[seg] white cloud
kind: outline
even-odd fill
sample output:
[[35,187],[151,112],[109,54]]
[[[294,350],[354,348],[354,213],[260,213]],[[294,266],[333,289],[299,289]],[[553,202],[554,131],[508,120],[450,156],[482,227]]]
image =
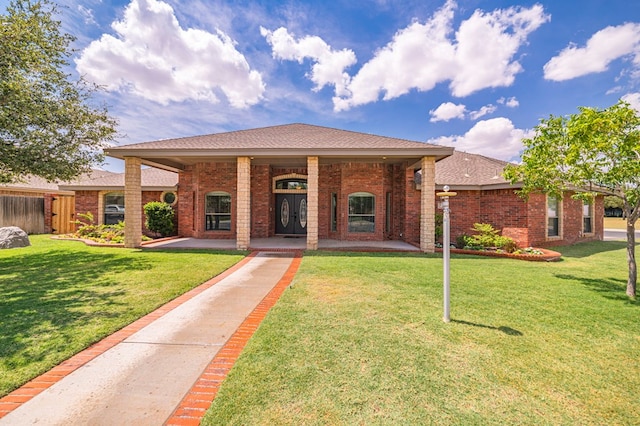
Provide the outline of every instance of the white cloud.
[[428,142],[443,145],[451,146],[458,150],[484,155],[506,161],[510,161],[518,157],[523,148],[522,139],[532,137],[534,132],[530,130],[517,129],[509,119],[502,117],[490,119],[477,122],[468,132],[460,136],[442,137],[426,141]]
[[473,120],[475,120],[484,116],[488,114],[490,114],[496,111],[497,107],[494,105],[490,104],[480,108],[479,110],[470,112],[469,117]]
[[181,102],[187,100],[203,100],[214,103],[218,101],[218,94],[223,93],[232,107],[242,108],[255,104],[260,100],[265,89],[260,73],[251,69],[245,57],[236,49],[234,41],[220,30],[215,34],[196,29],[182,29],[171,6],[159,0],[132,0],[125,10],[123,19],[111,24],[118,37],[106,34],[90,44],[76,61],[77,70],[89,80],[104,86],[111,91],[126,91],[164,105],[170,102]]
[[383,100],[389,100],[405,94],[412,90],[429,91],[439,83],[450,81],[450,89],[453,96],[462,97],[486,88],[511,85],[522,68],[513,58],[528,35],[549,19],[539,4],[530,8],[512,7],[487,13],[478,10],[468,19],[462,22],[452,39],[455,2],[450,0],[425,23],[415,22],[396,33],[391,42],[376,52],[375,56],[361,68],[346,86],[347,96],[336,93],[334,100],[334,110],[339,111],[377,101],[383,92]]
[[626,102],[630,104],[630,106],[640,113],[640,93],[631,93],[624,95],[621,99]]
[[499,104],[504,105],[511,108],[514,108],[519,106],[519,102],[515,97],[507,98],[502,97],[497,100],[498,105]]
[[306,59],[314,61],[309,78],[315,85],[314,90],[318,91],[327,85],[334,85],[336,96],[346,96],[346,86],[349,81],[349,75],[345,72],[346,68],[357,62],[355,53],[351,50],[347,49],[335,51],[318,36],[306,36],[296,41],[286,28],[281,27],[274,31],[271,31],[261,27],[261,33],[272,47],[273,57],[285,60],[295,60],[301,63]]
[[587,42],[585,47],[580,48],[572,43],[549,61],[544,67],[544,75],[547,80],[562,81],[567,80],[593,73],[599,73],[607,70],[610,63],[617,59],[628,56],[633,56],[633,63],[636,68],[640,68],[640,23],[629,23],[618,26],[609,26],[595,33]]
[[440,105],[434,110],[430,110],[429,112],[431,116],[430,122],[447,121],[457,118],[461,119],[465,117],[466,108],[464,104],[459,104],[457,105],[451,102],[445,102]]

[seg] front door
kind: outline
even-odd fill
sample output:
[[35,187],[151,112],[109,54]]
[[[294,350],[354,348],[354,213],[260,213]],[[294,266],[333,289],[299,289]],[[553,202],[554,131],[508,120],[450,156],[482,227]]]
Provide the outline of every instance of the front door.
[[306,235],[307,223],[307,194],[276,194],[276,234],[301,235]]

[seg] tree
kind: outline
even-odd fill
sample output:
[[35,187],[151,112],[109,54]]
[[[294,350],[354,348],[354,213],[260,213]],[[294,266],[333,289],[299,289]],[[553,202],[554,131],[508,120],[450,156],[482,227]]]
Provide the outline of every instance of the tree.
[[108,114],[105,107],[94,107],[89,104],[91,97],[99,89],[81,78],[75,81],[63,70],[69,66],[69,59],[72,53],[68,45],[75,40],[73,36],[61,32],[61,23],[53,18],[57,11],[56,6],[49,0],[12,0],[7,8],[6,15],[0,15],[0,184],[15,181],[28,174],[39,176],[51,181],[59,179],[68,180],[89,171],[91,166],[103,162],[102,148],[116,136],[116,123]]
[[145,226],[151,231],[164,237],[171,235],[174,229],[174,212],[172,208],[169,204],[162,202],[155,201],[145,204],[143,207],[146,219]]
[[561,197],[565,191],[576,191],[575,198],[587,199],[598,193],[619,197],[622,201],[623,214],[626,219],[627,240],[628,277],[626,295],[635,298],[637,275],[635,252],[635,225],[640,213],[640,115],[624,101],[605,109],[581,107],[579,113],[565,117],[553,117],[541,120],[532,139],[524,139],[525,150],[522,156],[522,164],[508,166],[505,170],[505,177],[513,183],[523,182],[521,193],[524,196],[537,190]]

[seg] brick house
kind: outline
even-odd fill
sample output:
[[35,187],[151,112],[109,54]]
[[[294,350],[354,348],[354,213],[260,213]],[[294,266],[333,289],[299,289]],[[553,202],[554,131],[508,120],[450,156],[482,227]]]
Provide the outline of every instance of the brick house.
[[[455,241],[458,236],[470,233],[474,223],[489,223],[496,229],[501,230],[503,235],[511,237],[522,247],[535,246],[539,247],[572,244],[577,242],[603,239],[604,197],[600,195],[596,197],[592,204],[570,198],[573,193],[567,193],[560,200],[541,193],[531,194],[526,201],[514,192],[523,186],[519,184],[513,185],[502,177],[503,168],[509,163],[479,155],[456,151],[453,155],[442,160],[436,165],[436,189],[441,190],[444,185],[448,185],[451,191],[457,192],[457,196],[450,198],[451,241]],[[417,186],[420,187],[420,173],[416,173]]]
[[[177,196],[178,232],[181,236],[198,238],[235,239],[237,249],[248,249],[251,238],[267,238],[279,235],[305,237],[307,249],[316,250],[320,239],[381,241],[398,240],[418,245],[424,252],[434,252],[435,206],[435,164],[453,153],[453,148],[387,137],[303,124],[292,124],[263,128],[135,144],[106,149],[106,155],[125,160],[125,246],[133,247],[139,246],[142,226],[140,211],[144,201],[141,165],[147,165],[178,173]],[[422,170],[424,192],[416,188],[414,176],[417,170]]]
[[[108,173],[102,175],[86,177],[75,182],[60,184],[59,188],[65,191],[75,193],[75,213],[85,213],[90,212],[93,216],[96,224],[113,224],[124,220],[125,212],[125,175],[121,173]],[[165,201],[172,205],[177,203],[177,193],[178,174],[169,171],[153,168],[143,168],[141,172],[141,204],[140,209],[141,225],[144,221],[143,205],[151,201]]]
[[[30,234],[50,233],[57,234],[64,234],[70,232],[74,229],[74,192],[60,187],[69,182],[49,182],[42,178],[35,176],[27,176],[20,182],[0,185],[0,227],[9,226],[17,226]],[[80,177],[78,181],[95,179],[107,176],[114,176],[111,172],[100,170],[93,170],[88,174]]]

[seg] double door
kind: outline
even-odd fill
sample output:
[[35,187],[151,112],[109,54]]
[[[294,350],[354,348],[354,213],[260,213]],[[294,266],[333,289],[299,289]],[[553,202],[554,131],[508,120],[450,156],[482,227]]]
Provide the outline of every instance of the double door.
[[307,229],[307,194],[276,194],[276,225],[275,229],[277,234],[290,235],[306,235]]

